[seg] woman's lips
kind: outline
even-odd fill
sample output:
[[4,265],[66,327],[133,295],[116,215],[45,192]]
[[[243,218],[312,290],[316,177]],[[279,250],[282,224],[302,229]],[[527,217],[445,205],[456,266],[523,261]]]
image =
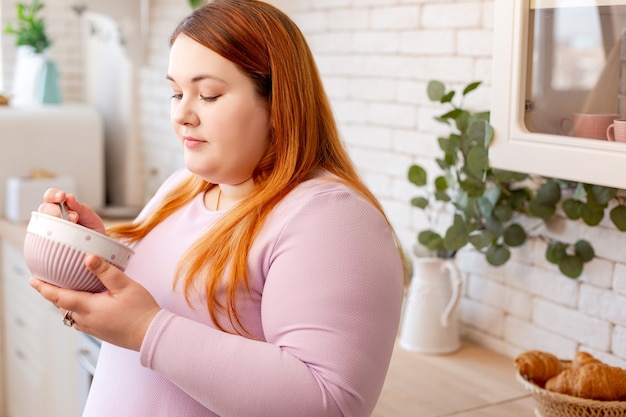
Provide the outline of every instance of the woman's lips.
[[188,148],[193,148],[198,147],[205,143],[206,142],[192,137],[184,137],[184,146]]

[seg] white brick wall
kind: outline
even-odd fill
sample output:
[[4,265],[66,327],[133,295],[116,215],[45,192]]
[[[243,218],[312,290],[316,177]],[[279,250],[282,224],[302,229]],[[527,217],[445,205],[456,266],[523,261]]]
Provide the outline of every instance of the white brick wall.
[[[484,81],[484,86],[471,96],[467,106],[480,110],[489,109],[490,97],[493,14],[493,0],[273,0],[274,4],[288,12],[304,32],[313,50],[346,144],[362,176],[380,199],[406,248],[412,247],[418,229],[426,224],[423,215],[408,205],[414,190],[406,179],[407,166],[416,161],[434,168],[433,156],[439,154],[435,137],[446,129],[432,119],[443,110],[428,101],[425,91],[428,80],[439,79],[456,88],[476,80]],[[626,252],[622,249],[624,236],[606,221],[594,228],[563,220],[553,224],[545,232],[552,236],[570,240],[586,238],[594,244],[597,256],[586,268],[579,280],[568,279],[544,259],[545,242],[536,239],[514,251],[512,260],[503,267],[491,267],[476,253],[464,250],[457,258],[465,283],[461,312],[465,336],[506,355],[513,356],[525,349],[545,349],[567,358],[581,347],[610,362],[626,366]],[[141,133],[147,198],[168,174],[182,164],[179,146],[171,131],[168,119],[169,90],[164,80],[167,63],[169,33],[189,10],[185,0],[152,0],[150,4],[150,36],[146,65],[140,69]],[[70,0],[46,0],[56,44],[51,53],[60,63],[65,98],[81,97],[80,56],[77,52],[76,17],[69,9]],[[12,55],[11,41],[4,37],[4,77],[10,72]],[[4,18],[11,12],[14,0],[0,0]]]

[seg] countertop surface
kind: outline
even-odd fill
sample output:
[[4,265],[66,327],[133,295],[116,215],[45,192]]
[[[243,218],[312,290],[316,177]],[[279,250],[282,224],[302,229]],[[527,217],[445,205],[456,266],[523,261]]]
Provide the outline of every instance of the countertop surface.
[[[532,398],[515,379],[513,360],[468,341],[463,341],[462,348],[452,354],[440,355],[430,355],[414,353],[395,347],[387,378],[380,398],[372,417],[443,417],[447,416],[470,417],[534,417],[534,407]],[[0,238],[19,248],[23,247],[26,223],[14,223],[0,217]]]
[[442,417],[446,416],[467,417],[534,417],[534,405],[531,395],[516,381],[513,360],[468,341],[463,341],[462,348],[452,354],[440,355],[430,355],[413,353],[396,347],[393,354],[388,375],[380,399],[372,417]]

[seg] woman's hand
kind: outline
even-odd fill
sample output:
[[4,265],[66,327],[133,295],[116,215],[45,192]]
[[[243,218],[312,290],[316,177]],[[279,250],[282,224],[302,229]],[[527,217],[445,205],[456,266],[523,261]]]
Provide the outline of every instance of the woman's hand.
[[68,220],[104,234],[106,234],[104,225],[102,220],[89,205],[80,203],[73,194],[67,194],[63,191],[55,188],[49,188],[44,194],[44,203],[38,207],[38,211],[53,216],[60,217],[60,208],[58,204],[65,201],[69,211],[68,216]]
[[117,268],[95,255],[88,255],[85,260],[85,264],[103,283],[107,287],[107,291],[100,293],[90,293],[60,288],[46,283],[35,278],[31,278],[29,284],[34,288],[45,298],[61,310],[63,316],[67,310],[72,311],[72,318],[75,322],[74,327],[79,330],[112,344],[132,350],[139,351],[147,330],[152,320],[160,310],[159,305],[148,291]]

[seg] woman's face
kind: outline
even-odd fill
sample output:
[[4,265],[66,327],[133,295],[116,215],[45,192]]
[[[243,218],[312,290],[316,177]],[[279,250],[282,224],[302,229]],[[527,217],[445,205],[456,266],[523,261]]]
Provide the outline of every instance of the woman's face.
[[235,64],[181,33],[176,39],[171,47],[167,78],[173,91],[170,114],[174,130],[181,141],[184,149],[184,160],[187,168],[210,183],[234,185],[240,184],[250,179],[255,168],[267,149],[269,130],[269,110],[267,101],[256,93],[252,80],[242,73]]

